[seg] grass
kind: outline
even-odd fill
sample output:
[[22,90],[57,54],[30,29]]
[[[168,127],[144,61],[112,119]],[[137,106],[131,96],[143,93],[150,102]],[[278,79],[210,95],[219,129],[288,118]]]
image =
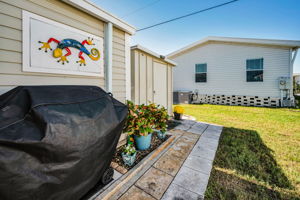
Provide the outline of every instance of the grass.
[[194,116],[199,121],[218,124],[224,126],[208,186],[206,193],[206,199],[257,199],[261,200],[266,199],[300,199],[300,109],[282,109],[234,106],[210,105],[183,105],[186,114]]

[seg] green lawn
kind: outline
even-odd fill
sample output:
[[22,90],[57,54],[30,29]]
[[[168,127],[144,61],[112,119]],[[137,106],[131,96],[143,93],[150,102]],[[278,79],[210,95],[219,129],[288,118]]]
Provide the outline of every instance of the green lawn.
[[183,105],[186,114],[196,117],[198,121],[218,124],[224,126],[208,186],[206,193],[206,199],[300,199],[300,109],[282,109],[215,105]]

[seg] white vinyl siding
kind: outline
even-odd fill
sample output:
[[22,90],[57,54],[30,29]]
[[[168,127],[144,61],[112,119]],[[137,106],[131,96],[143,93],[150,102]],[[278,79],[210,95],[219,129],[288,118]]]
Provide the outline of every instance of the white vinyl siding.
[[[22,71],[22,9],[30,12],[70,26],[95,35],[100,37],[104,37],[104,22],[73,7],[58,0],[45,1],[37,0],[8,0],[10,1],[0,2],[0,94],[18,85],[96,85],[105,88],[104,78],[73,75],[67,75],[25,72]],[[113,30],[113,78],[113,91],[114,97],[123,102],[125,101],[126,94],[125,59],[125,32],[115,28]]]
[[[205,94],[236,95],[280,97],[280,92],[278,86],[278,77],[283,76],[289,76],[290,54],[290,50],[287,48],[282,48],[262,46],[258,46],[243,44],[223,43],[214,43],[209,43],[193,49],[175,57],[170,58],[179,64],[174,69],[174,91],[183,90],[198,90],[200,94]],[[246,60],[252,58],[263,58],[264,66],[263,82],[246,82]],[[195,83],[195,63],[206,63],[209,67],[208,82],[204,84]]]
[[147,104],[151,102],[165,106],[168,110],[169,114],[173,113],[172,112],[173,96],[173,73],[174,66],[166,62],[162,59],[160,59],[139,49],[131,49],[131,99],[134,103],[139,104]]

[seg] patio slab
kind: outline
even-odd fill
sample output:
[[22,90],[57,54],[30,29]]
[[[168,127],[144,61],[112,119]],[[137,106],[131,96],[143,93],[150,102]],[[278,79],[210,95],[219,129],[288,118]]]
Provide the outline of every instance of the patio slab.
[[175,156],[181,158],[185,158],[190,152],[194,145],[197,141],[197,140],[194,136],[182,135],[177,141],[170,149],[168,152],[171,156]]
[[[220,136],[222,131],[222,127],[190,120],[183,120],[182,125],[180,129],[174,129],[169,132],[175,140],[157,156],[158,157],[145,164],[141,162],[138,173],[133,173],[128,176],[129,172],[125,174],[119,179],[120,181],[113,188],[114,192],[107,196],[103,195],[96,199],[105,199],[114,200],[119,199],[123,200],[132,199],[132,200],[141,199],[149,200],[147,199],[182,200],[182,199],[195,200],[204,199],[204,196],[208,182],[214,158],[218,145]],[[181,130],[182,126],[186,128],[186,130]],[[122,178],[124,176],[127,178]]]
[[155,200],[155,198],[153,198],[153,197],[142,190],[134,186],[133,186],[120,198],[118,199],[123,200]]
[[175,184],[185,189],[198,194],[199,195],[204,196],[205,191],[208,183],[209,175],[195,170],[187,167],[183,166],[178,173],[175,178],[173,182]]
[[166,190],[173,179],[173,177],[166,173],[162,171],[152,167],[136,182],[135,186],[139,187],[141,189],[157,199],[160,199]]
[[183,166],[185,166],[187,167],[198,171],[209,175],[212,168],[212,161],[207,159],[191,155],[190,157],[189,155],[185,162]]
[[173,156],[169,153],[168,152],[162,156],[154,165],[154,167],[163,171],[172,176],[175,176],[179,170],[185,159],[174,156]]
[[162,198],[162,200],[200,200],[204,198],[198,194],[185,189],[184,188],[173,183],[172,183],[167,191]]
[[191,153],[191,156],[196,156],[204,158],[208,160],[214,160],[214,155],[215,157],[216,148],[215,150],[204,148],[206,147],[201,146],[201,143],[199,146],[199,142],[194,148]]

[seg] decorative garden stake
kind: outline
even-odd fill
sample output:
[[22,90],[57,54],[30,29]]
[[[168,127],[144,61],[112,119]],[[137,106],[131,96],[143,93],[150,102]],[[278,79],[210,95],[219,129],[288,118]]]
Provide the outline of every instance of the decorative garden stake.
[[[80,51],[78,55],[78,57],[81,59],[76,63],[80,63],[80,66],[84,65],[85,66],[86,64],[85,59],[82,55],[83,53],[89,56],[92,60],[96,61],[100,59],[100,53],[98,49],[94,48],[90,49],[92,50],[90,51],[84,46],[85,44],[90,45],[96,45],[93,43],[93,39],[88,38],[88,39],[83,41],[80,43],[79,41],[72,39],[64,39],[61,41],[59,41],[54,38],[50,38],[47,42],[42,42],[40,41],[38,42],[44,44],[38,49],[40,50],[45,49],[45,53],[46,51],[47,53],[48,49],[52,51],[52,49],[50,45],[51,41],[57,43],[57,47],[54,49],[53,53],[53,57],[56,58],[61,58],[56,62],[62,62],[62,64],[69,63],[67,59],[67,57],[71,55],[71,50],[68,48],[71,47],[75,48]],[[67,53],[63,56],[63,50],[65,49]]]
[[160,131],[162,130],[157,130],[157,132],[156,132],[159,139],[164,139],[166,136],[166,132]]
[[124,149],[122,153],[122,157],[123,161],[126,165],[131,166],[133,165],[136,159],[136,150],[134,146],[132,145],[134,144],[127,144]]

